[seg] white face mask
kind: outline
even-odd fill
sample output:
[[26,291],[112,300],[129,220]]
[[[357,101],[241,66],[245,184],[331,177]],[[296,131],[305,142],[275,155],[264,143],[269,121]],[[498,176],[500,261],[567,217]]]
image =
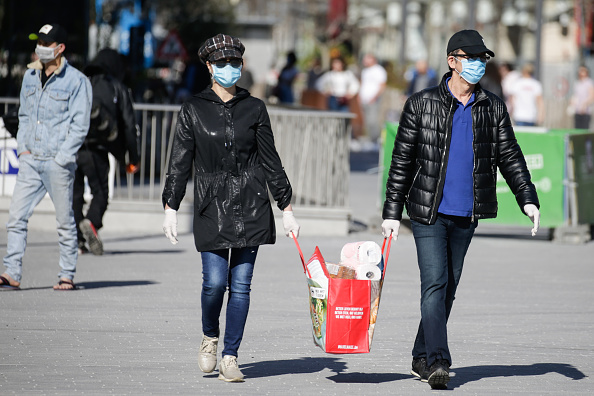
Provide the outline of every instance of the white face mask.
[[57,54],[55,54],[55,51],[58,47],[53,48],[47,47],[42,46],[38,44],[36,47],[35,52],[39,58],[40,61],[45,64],[54,60],[57,56]]

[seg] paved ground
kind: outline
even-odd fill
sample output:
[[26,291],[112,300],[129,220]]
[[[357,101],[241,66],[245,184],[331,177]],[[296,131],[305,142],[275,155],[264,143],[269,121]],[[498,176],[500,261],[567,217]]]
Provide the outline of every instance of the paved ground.
[[[412,342],[418,323],[419,284],[413,237],[405,231],[392,247],[372,351],[366,355],[332,355],[324,353],[312,344],[305,278],[293,242],[280,237],[276,245],[261,247],[253,282],[252,303],[239,361],[247,382],[232,385],[216,379],[217,373],[204,375],[197,367],[197,350],[200,340],[200,298],[201,268],[191,235],[182,235],[179,244],[173,247],[158,231],[161,224],[155,224],[154,234],[125,236],[104,232],[105,256],[84,255],[79,259],[76,292],[53,292],[58,267],[57,236],[53,233],[31,232],[24,265],[23,291],[0,293],[0,394],[74,394],[303,395],[405,395],[434,393],[427,384],[418,382],[409,374]],[[552,394],[591,394],[594,390],[594,309],[592,305],[594,270],[594,241],[584,245],[559,245],[542,238],[529,238],[529,231],[481,225],[471,246],[449,326],[450,347],[454,358],[450,391],[460,394]],[[351,200],[355,214],[354,233],[346,237],[308,237],[305,229],[299,241],[307,256],[317,244],[328,259],[337,257],[344,243],[362,240],[380,240],[380,233],[374,227],[376,212],[361,193],[370,194],[377,182],[373,174],[354,172],[351,179],[353,192]],[[1,231],[0,242],[4,249],[7,235]]]

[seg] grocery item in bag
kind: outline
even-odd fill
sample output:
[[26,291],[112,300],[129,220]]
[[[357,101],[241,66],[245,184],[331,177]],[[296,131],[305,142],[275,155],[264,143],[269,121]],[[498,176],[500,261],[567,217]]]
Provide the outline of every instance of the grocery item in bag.
[[340,263],[355,268],[361,265],[375,265],[379,264],[382,258],[382,251],[378,244],[372,241],[362,241],[358,242],[348,243],[343,246],[341,253]]
[[380,280],[382,276],[382,273],[380,269],[377,265],[365,264],[367,265],[361,265],[356,267],[355,271],[356,275],[356,279],[361,280]]
[[351,267],[340,264],[328,263],[327,261],[326,266],[330,278],[351,279],[357,279],[357,274],[355,269]]

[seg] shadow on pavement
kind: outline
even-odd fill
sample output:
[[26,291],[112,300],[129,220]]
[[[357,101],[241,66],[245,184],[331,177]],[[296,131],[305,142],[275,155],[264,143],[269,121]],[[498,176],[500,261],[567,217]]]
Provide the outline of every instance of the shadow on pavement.
[[457,368],[451,372],[455,373],[448,385],[448,389],[453,389],[461,386],[467,383],[480,380],[484,378],[503,377],[536,376],[551,373],[557,373],[573,380],[580,380],[586,378],[585,374],[572,365],[561,363],[538,363],[530,365],[498,365],[476,366]]
[[411,379],[414,377],[410,374],[390,373],[367,373],[354,372],[350,373],[339,373],[335,375],[327,378],[337,383],[369,383],[376,384],[395,381],[407,379]]
[[239,365],[241,370],[247,378],[257,378],[277,376],[291,374],[303,374],[319,372],[328,369],[336,373],[346,370],[346,363],[337,358],[301,358],[297,359],[264,361]]
[[141,286],[157,284],[157,282],[140,280],[141,281],[105,281],[87,282],[77,283],[78,289],[94,289],[110,287],[118,287],[137,286]]
[[103,255],[114,255],[135,254],[176,254],[185,252],[185,250],[176,249],[162,250],[155,250],[146,249],[142,250],[114,250],[104,251]]

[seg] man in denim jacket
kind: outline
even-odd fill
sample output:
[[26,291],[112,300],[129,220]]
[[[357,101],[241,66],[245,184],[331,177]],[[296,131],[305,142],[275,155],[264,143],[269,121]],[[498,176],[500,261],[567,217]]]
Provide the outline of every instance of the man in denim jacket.
[[7,253],[3,260],[7,271],[0,276],[0,287],[16,289],[20,286],[22,271],[22,258],[25,252],[28,220],[37,205],[48,192],[55,206],[60,252],[59,264],[62,270],[58,273],[59,281],[54,290],[75,290],[73,281],[78,253],[77,236],[72,206],[74,173],[76,168],[76,155],[88,132],[92,99],[92,87],[86,76],[68,64],[63,54],[67,36],[65,30],[57,24],[43,26],[39,31],[36,52],[39,59],[29,65],[23,80],[20,96],[18,141],[19,170],[9,211],[9,219],[7,225]]

